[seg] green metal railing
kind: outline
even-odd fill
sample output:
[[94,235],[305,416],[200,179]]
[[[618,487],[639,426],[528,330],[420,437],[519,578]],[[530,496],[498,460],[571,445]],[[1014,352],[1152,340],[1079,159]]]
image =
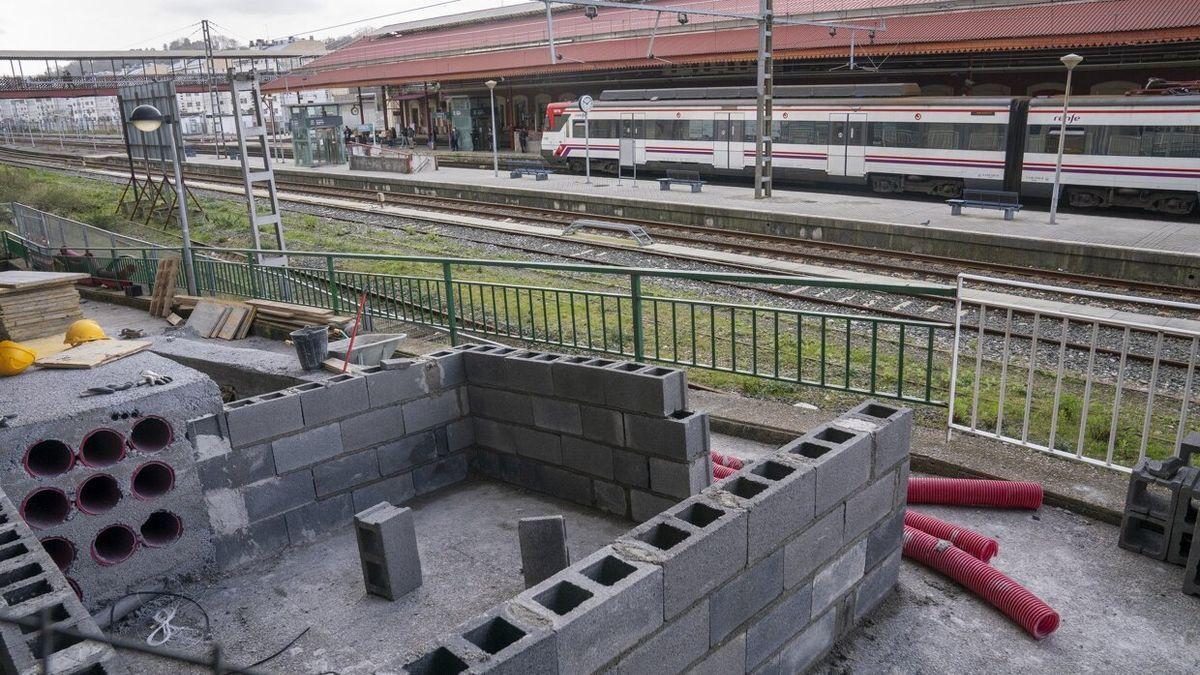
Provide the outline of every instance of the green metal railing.
[[[854,282],[834,279],[517,261],[392,255],[207,248],[193,254],[199,293],[285,301],[351,315],[364,292],[369,317],[400,320],[445,329],[455,345],[467,334],[664,363],[934,405],[945,405],[948,382],[948,352],[939,356],[938,337],[951,338],[953,326],[945,323],[816,312],[694,298],[665,297],[660,289],[647,289],[645,284],[690,281],[852,289],[905,294],[955,295],[955,288],[917,284]],[[158,257],[167,253],[182,255],[180,248],[107,248],[90,250],[92,265],[103,269],[119,259],[137,283],[152,284]],[[570,289],[471,277],[508,271],[571,278]],[[6,231],[3,244],[10,257],[52,256],[54,251]],[[258,264],[258,254],[289,256],[287,267]],[[421,271],[401,274],[377,271],[390,266]]]

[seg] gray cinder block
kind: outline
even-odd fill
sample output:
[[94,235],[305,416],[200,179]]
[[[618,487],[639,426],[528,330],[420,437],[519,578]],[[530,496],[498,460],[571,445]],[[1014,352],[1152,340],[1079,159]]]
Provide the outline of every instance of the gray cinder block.
[[375,450],[368,450],[315,465],[312,470],[317,496],[322,497],[358,486],[379,478],[379,463]]
[[457,390],[446,390],[440,393],[416,399],[402,404],[402,408],[405,428],[409,433],[444,425],[462,416]]
[[524,427],[511,427],[515,449],[517,454],[560,466],[563,462],[561,442],[562,437],[558,435]]
[[1163,460],[1144,459],[1135,466],[1130,479],[1118,542],[1119,547],[1138,552],[1157,560],[1168,560],[1177,512],[1185,485],[1195,480],[1193,470],[1179,457]]
[[1184,473],[1183,482],[1172,523],[1172,532],[1168,549],[1167,562],[1179,565],[1186,564],[1192,548],[1200,545],[1195,539],[1194,534],[1197,524],[1200,520],[1200,468],[1186,467],[1180,471]]
[[779,450],[800,461],[815,465],[815,490],[816,512],[820,514],[845,498],[868,481],[871,473],[872,434],[827,424],[818,427]]
[[226,438],[228,434],[227,425],[224,412],[206,415],[187,421],[186,430],[186,437],[194,443],[197,437],[203,435],[208,435]]
[[856,417],[872,422],[878,426],[875,432],[875,448],[873,462],[873,476],[883,475],[909,454],[913,421],[913,409],[881,403],[875,400],[866,400],[853,408],[842,417]]
[[561,441],[561,463],[566,467],[592,475],[612,480],[614,471],[613,449],[608,446],[603,445],[572,436],[562,436]]
[[612,451],[613,465],[613,477],[618,482],[631,487],[649,488],[649,475],[648,458],[641,454],[615,449]]
[[502,361],[503,357],[516,352],[516,349],[491,345],[484,345],[477,348],[462,351],[467,382],[481,386],[504,386],[507,375]]
[[559,498],[574,502],[582,505],[589,506],[593,505],[592,486],[592,480],[586,476],[556,467],[543,465],[538,468],[537,473],[541,485],[539,489]]
[[436,439],[434,432],[422,432],[379,446],[376,450],[378,454],[379,468],[380,475],[389,475],[409,470],[414,466],[427,463],[437,458],[438,450]]
[[528,675],[558,672],[558,661],[556,637],[547,624],[529,619],[537,617],[510,603],[503,603],[484,614],[461,624],[453,633],[482,653],[481,660],[472,666],[471,673],[490,673],[498,675]]
[[677,461],[688,461],[709,452],[709,425],[708,414],[683,410],[664,417],[651,417],[629,413],[625,414],[624,419],[627,446],[631,449]]
[[379,366],[363,370],[370,407],[375,408],[392,405],[426,395],[430,390],[423,368],[417,367],[410,367],[403,369],[387,369]]
[[349,493],[335,496],[303,506],[285,514],[285,518],[290,542],[296,544],[313,541],[320,535],[345,526],[353,517],[353,500]]
[[422,582],[422,572],[412,511],[383,502],[358,513],[354,518],[355,528],[366,589],[368,593],[395,600],[420,586]]
[[412,473],[414,485],[417,494],[422,495],[467,479],[467,460],[464,454],[460,453],[443,458],[439,461],[417,467]]
[[867,549],[865,567],[871,570],[882,560],[893,552],[901,547],[903,534],[903,526],[904,508],[898,508],[893,511],[893,515],[873,528],[867,539]]
[[554,391],[553,386],[552,368],[553,364],[562,359],[563,355],[530,351],[522,351],[505,356],[504,364],[507,374],[506,382],[504,386],[522,392],[541,395],[552,395]]
[[466,376],[464,362],[465,357],[462,350],[442,350],[423,356],[430,363],[426,373],[430,390],[456,387],[466,382]]
[[320,382],[308,383],[291,388],[300,398],[305,427],[312,427],[366,411],[371,407],[368,397],[367,380],[361,375],[346,373],[328,378]]
[[747,671],[754,669],[808,624],[811,613],[812,590],[810,585],[804,585],[795,589],[776,604],[761,618],[747,629],[746,634]]
[[256,444],[272,438],[303,429],[303,419],[300,398],[293,393],[281,391],[229,403],[225,407],[225,415],[231,445],[235,448]]
[[516,440],[518,427],[489,419],[472,416],[472,431],[476,445],[500,452],[515,454],[517,450]]
[[276,439],[272,444],[272,450],[276,472],[283,474],[322,462],[343,453],[345,449],[343,445],[343,431],[337,422],[305,430],[299,433]]
[[658,675],[675,675],[684,671],[689,664],[703,656],[709,650],[709,607],[707,601],[702,601],[666,625],[656,634],[645,640],[620,660],[610,672],[614,675],[643,675],[647,673]]
[[355,511],[361,511],[382,501],[386,501],[398,505],[408,502],[416,495],[411,472],[390,477],[364,486],[352,492]]
[[525,587],[529,588],[556,574],[570,564],[564,520],[561,515],[523,518],[518,521],[518,534]]
[[578,436],[582,434],[582,425],[580,405],[573,402],[537,397],[533,397],[532,402],[533,425],[545,430]]
[[[710,645],[716,645],[740,625],[779,596],[783,590],[783,551],[779,550],[762,560],[717,589],[710,598]],[[747,650],[749,656],[751,644],[748,639]]]
[[686,463],[676,462],[654,457],[648,458],[650,474],[650,486],[653,491],[669,496],[682,499],[699,493],[710,484],[712,477],[711,455],[702,455]]
[[196,467],[201,486],[205,489],[241,487],[275,475],[276,471],[273,458],[271,443],[265,443],[234,450],[197,462]]
[[404,357],[381,359],[379,366],[384,370],[404,370],[412,367],[417,363],[416,359]]
[[792,536],[806,527],[814,519],[814,490],[815,474],[811,467],[796,465],[769,457],[743,469],[713,486],[713,490],[719,490],[737,499],[739,504],[748,511],[748,555],[751,562],[766,557]]
[[286,521],[284,515],[277,515],[253,523],[234,533],[214,536],[213,541],[216,565],[222,570],[232,569],[251,561],[271,556],[287,547],[290,542]]
[[622,556],[612,547],[605,547],[558,574],[520,594],[514,601],[549,622],[557,639],[558,673],[591,673],[658,629],[663,623],[663,573],[658,566]]
[[248,518],[251,523],[291,510],[311,502],[316,498],[312,474],[307,471],[300,471],[283,476],[275,477],[249,485],[242,491]]
[[620,485],[599,480],[593,480],[594,503],[596,507],[606,512],[622,517],[628,517],[629,511],[627,490]]
[[471,411],[474,415],[481,416],[508,423],[530,426],[534,423],[532,399],[528,394],[472,385],[467,385],[468,399]]
[[845,539],[851,541],[886,517],[892,508],[896,474],[890,472],[849,497],[846,502]]
[[581,423],[581,433],[584,438],[609,445],[621,446],[625,444],[624,420],[621,412],[605,408],[587,405],[580,405]]
[[643,522],[652,518],[675,505],[676,501],[637,489],[630,489],[631,516],[635,522]]
[[474,426],[471,419],[465,418],[447,425],[445,429],[446,437],[446,452],[454,452],[475,444]]
[[688,671],[689,675],[727,675],[731,673],[745,673],[746,655],[746,644],[745,633],[737,633],[717,649],[713,650],[701,661]]
[[851,588],[865,574],[866,541],[863,540],[846,551],[839,557],[818,572],[813,581],[813,614],[820,613],[832,605],[840,596]]
[[660,417],[685,409],[685,383],[684,374],[681,370],[629,362],[621,362],[608,367],[605,374],[605,401],[607,406],[625,411]]
[[785,646],[780,653],[759,671],[764,675],[792,675],[805,672],[823,656],[832,645],[836,635],[837,621],[837,612],[831,609],[811,624]]
[[853,617],[855,624],[879,604],[894,587],[898,579],[900,565],[902,554],[901,550],[895,550],[876,568],[870,571],[856,590]]
[[566,357],[553,363],[551,369],[555,396],[592,404],[601,405],[605,404],[604,369],[616,363],[616,361],[600,358],[576,357]]
[[363,449],[404,437],[406,432],[405,421],[399,408],[393,406],[367,412],[345,420],[340,423],[343,447],[347,451]]
[[842,547],[845,506],[841,504],[818,519],[794,539],[788,542],[785,547],[785,585],[790,588],[804,580]]
[[747,519],[745,510],[716,503],[703,495],[686,500],[666,514],[654,518],[620,537],[614,546],[624,554],[661,565],[664,572],[664,614],[669,620],[700,598],[708,594],[744,569],[746,565],[746,545]]

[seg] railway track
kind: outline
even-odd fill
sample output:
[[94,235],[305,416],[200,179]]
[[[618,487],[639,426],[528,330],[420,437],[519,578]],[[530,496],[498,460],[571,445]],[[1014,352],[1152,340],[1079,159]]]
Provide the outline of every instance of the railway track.
[[[918,281],[955,282],[958,273],[930,265],[965,267],[1025,279],[1045,280],[1121,292],[1149,291],[1169,297],[1200,297],[1196,289],[1129,282],[1063,272],[1047,272],[1018,267],[922,255],[910,256],[929,264],[917,265],[882,256],[871,249],[869,259],[846,257],[850,254],[863,255],[863,247],[796,240],[791,238],[623,218],[604,218],[609,221],[640,225],[658,240],[677,242],[694,247],[700,242],[709,248],[779,260],[833,263],[840,268],[855,267],[871,273],[883,273]],[[454,215],[487,216],[545,226],[564,227],[579,215],[535,207],[504,205],[487,205],[451,198],[432,198],[339,188],[327,188],[284,180],[276,180],[281,191],[366,202],[360,211],[370,212],[382,200],[384,204]],[[891,306],[875,306],[880,294],[876,294],[864,304],[854,293],[849,297],[826,297],[814,290],[721,282],[717,284],[743,291],[832,307],[851,313],[869,312],[874,315],[914,321],[952,321],[953,301],[937,296],[914,296],[921,304],[909,310],[912,300]],[[587,240],[589,248],[603,248],[762,273],[779,273],[773,269],[733,263],[723,263],[660,251],[648,251]],[[37,168],[73,168],[72,157],[59,155],[47,157],[0,148],[0,161]],[[455,234],[455,238],[532,255],[548,255],[544,249]],[[195,165],[190,168],[191,178],[240,188],[242,182]],[[594,255],[555,252],[552,256],[595,264]],[[1100,346],[1096,353],[1117,356],[1121,350]],[[520,235],[541,239],[562,240],[531,231]],[[1161,364],[1187,367],[1186,362],[1160,358]],[[999,336],[1006,331],[985,326],[985,334]],[[1131,353],[1129,358],[1149,363],[1150,356]],[[360,224],[361,218],[326,216]],[[1087,349],[1084,343],[1067,342],[1068,348]],[[963,331],[974,332],[978,327],[963,321]],[[1030,337],[1013,331],[1013,337]],[[471,225],[464,224],[457,227],[471,229]]]

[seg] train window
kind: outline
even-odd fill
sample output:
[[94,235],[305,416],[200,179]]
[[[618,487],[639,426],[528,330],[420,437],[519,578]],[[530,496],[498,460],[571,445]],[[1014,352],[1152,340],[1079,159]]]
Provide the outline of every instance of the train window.
[[949,123],[929,123],[924,125],[924,142],[923,147],[934,149],[958,149],[960,145],[960,134],[957,125]]
[[866,139],[869,145],[880,147],[953,149],[981,151],[998,151],[1003,150],[1007,127],[997,124],[946,123],[889,122],[871,121]]
[[677,139],[676,132],[676,124],[674,119],[659,119],[658,120],[648,121],[646,127],[647,139],[672,140]]
[[[585,136],[584,124],[582,120],[575,120],[572,125],[572,129],[571,136],[575,138],[584,138]],[[592,134],[593,138],[596,134]]]
[[1149,127],[1143,128],[1143,137],[1148,133],[1151,138],[1150,155],[1157,157],[1173,157],[1200,158],[1200,127],[1174,126],[1176,127]]
[[616,120],[606,119],[593,119],[589,121],[589,130],[591,138],[616,138]]
[[712,120],[687,120],[680,123],[681,131],[683,132],[681,140],[702,141],[709,141],[713,140],[714,126]]
[[[1087,146],[1088,135],[1085,127],[1066,127],[1066,139],[1063,145],[1063,154],[1089,154]],[[1045,136],[1045,147],[1044,152],[1057,154],[1059,146],[1060,127],[1050,127]]]

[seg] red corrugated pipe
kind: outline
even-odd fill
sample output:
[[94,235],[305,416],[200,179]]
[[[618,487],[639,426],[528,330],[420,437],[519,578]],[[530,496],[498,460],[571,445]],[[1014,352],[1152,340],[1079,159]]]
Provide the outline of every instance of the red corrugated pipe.
[[947,541],[906,525],[904,534],[903,555],[945,574],[987,601],[1021,626],[1036,639],[1044,639],[1059,627],[1060,616],[1037,596],[990,565],[985,563]]
[[735,469],[714,462],[713,467],[713,477],[718,480],[726,478],[734,474],[735,473]]
[[1043,493],[1041,485],[1036,483],[1012,481],[913,477],[908,482],[908,504],[938,504],[1037,509],[1042,505]]
[[736,470],[740,470],[744,465],[741,459],[730,455],[724,455],[714,451],[710,453],[714,465],[721,465]]
[[964,527],[950,523],[929,515],[907,509],[904,518],[905,525],[950,542],[961,549],[982,561],[987,562],[998,553],[999,546],[997,541]]

